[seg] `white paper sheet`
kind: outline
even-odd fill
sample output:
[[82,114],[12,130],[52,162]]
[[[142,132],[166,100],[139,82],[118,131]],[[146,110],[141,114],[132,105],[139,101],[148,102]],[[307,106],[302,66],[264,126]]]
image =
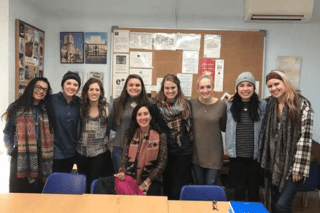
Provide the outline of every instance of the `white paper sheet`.
[[113,76],[113,81],[112,83],[113,87],[112,92],[112,96],[114,99],[118,97],[121,93],[125,83],[126,79],[128,75],[121,74],[117,74]]
[[192,93],[193,76],[192,74],[186,74],[178,73],[177,76],[178,77],[180,81],[180,85],[183,93],[186,97],[191,97]]
[[221,35],[205,35],[204,38],[204,58],[220,58],[221,46]]
[[198,73],[199,61],[199,52],[197,51],[183,51],[182,69],[182,73],[191,73],[196,74]]
[[130,48],[143,49],[152,50],[152,33],[144,33],[134,32],[130,32]]
[[178,33],[177,36],[177,49],[186,50],[190,50],[199,51],[200,47],[201,35],[199,34],[190,34]]
[[114,75],[118,74],[122,74],[127,75],[129,74],[129,54],[114,54],[113,67],[113,73]]
[[163,80],[163,78],[157,78],[157,82],[156,87],[156,89],[157,87],[156,92],[159,92],[161,89],[161,84]]
[[128,53],[129,51],[129,31],[127,30],[115,30],[113,33],[113,39],[114,53]]
[[301,72],[301,57],[287,56],[278,56],[277,61],[278,65],[278,69],[282,70],[288,77],[291,83],[293,88],[296,90],[300,89],[299,88]]
[[145,86],[148,85],[152,85],[152,69],[145,69],[131,68],[130,70],[130,74],[136,74],[140,76],[142,78],[145,85]]
[[217,92],[221,92],[223,91],[223,87],[224,71],[224,60],[220,59],[215,61],[215,72],[214,87],[214,91]]
[[259,91],[260,85],[259,87],[260,83],[259,81],[256,81],[256,87],[255,91],[259,96]]
[[152,52],[141,52],[131,51],[130,54],[130,67],[135,68],[152,68]]
[[154,33],[153,36],[153,46],[155,50],[176,50],[176,48],[177,34],[158,33]]

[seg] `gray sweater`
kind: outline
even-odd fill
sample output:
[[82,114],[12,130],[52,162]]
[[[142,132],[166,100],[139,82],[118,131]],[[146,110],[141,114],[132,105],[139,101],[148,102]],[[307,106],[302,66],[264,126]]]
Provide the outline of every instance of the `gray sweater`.
[[191,100],[192,110],[193,115],[194,133],[193,154],[192,163],[196,164],[203,168],[220,170],[222,166],[223,160],[223,141],[221,131],[225,131],[226,124],[225,122],[226,104],[218,100],[216,103],[209,105],[202,104],[197,96],[197,98]]

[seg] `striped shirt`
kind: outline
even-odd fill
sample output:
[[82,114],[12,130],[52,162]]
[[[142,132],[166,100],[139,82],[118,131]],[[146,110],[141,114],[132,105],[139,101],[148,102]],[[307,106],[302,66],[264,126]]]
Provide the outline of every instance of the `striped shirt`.
[[240,115],[240,122],[237,123],[236,132],[236,153],[237,157],[240,157],[253,158],[254,154],[254,123],[249,116],[249,112],[243,110]]

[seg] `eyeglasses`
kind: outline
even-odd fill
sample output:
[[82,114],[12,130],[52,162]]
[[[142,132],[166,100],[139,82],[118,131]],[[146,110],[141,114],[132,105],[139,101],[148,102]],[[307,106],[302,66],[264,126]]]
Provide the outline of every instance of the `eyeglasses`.
[[48,91],[48,89],[46,88],[44,88],[39,85],[35,85],[35,87],[34,88],[38,91],[42,91],[46,94]]

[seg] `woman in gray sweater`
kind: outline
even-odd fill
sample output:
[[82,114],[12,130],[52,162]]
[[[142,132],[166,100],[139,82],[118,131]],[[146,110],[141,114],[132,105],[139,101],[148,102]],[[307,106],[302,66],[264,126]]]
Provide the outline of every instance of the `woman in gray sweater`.
[[204,75],[199,78],[197,82],[197,89],[199,96],[191,100],[194,129],[194,137],[192,161],[192,166],[195,177],[195,184],[200,185],[217,184],[218,175],[223,163],[223,143],[221,131],[225,131],[225,120],[224,116],[226,112],[226,104],[212,96],[214,85],[213,80],[209,75]]

